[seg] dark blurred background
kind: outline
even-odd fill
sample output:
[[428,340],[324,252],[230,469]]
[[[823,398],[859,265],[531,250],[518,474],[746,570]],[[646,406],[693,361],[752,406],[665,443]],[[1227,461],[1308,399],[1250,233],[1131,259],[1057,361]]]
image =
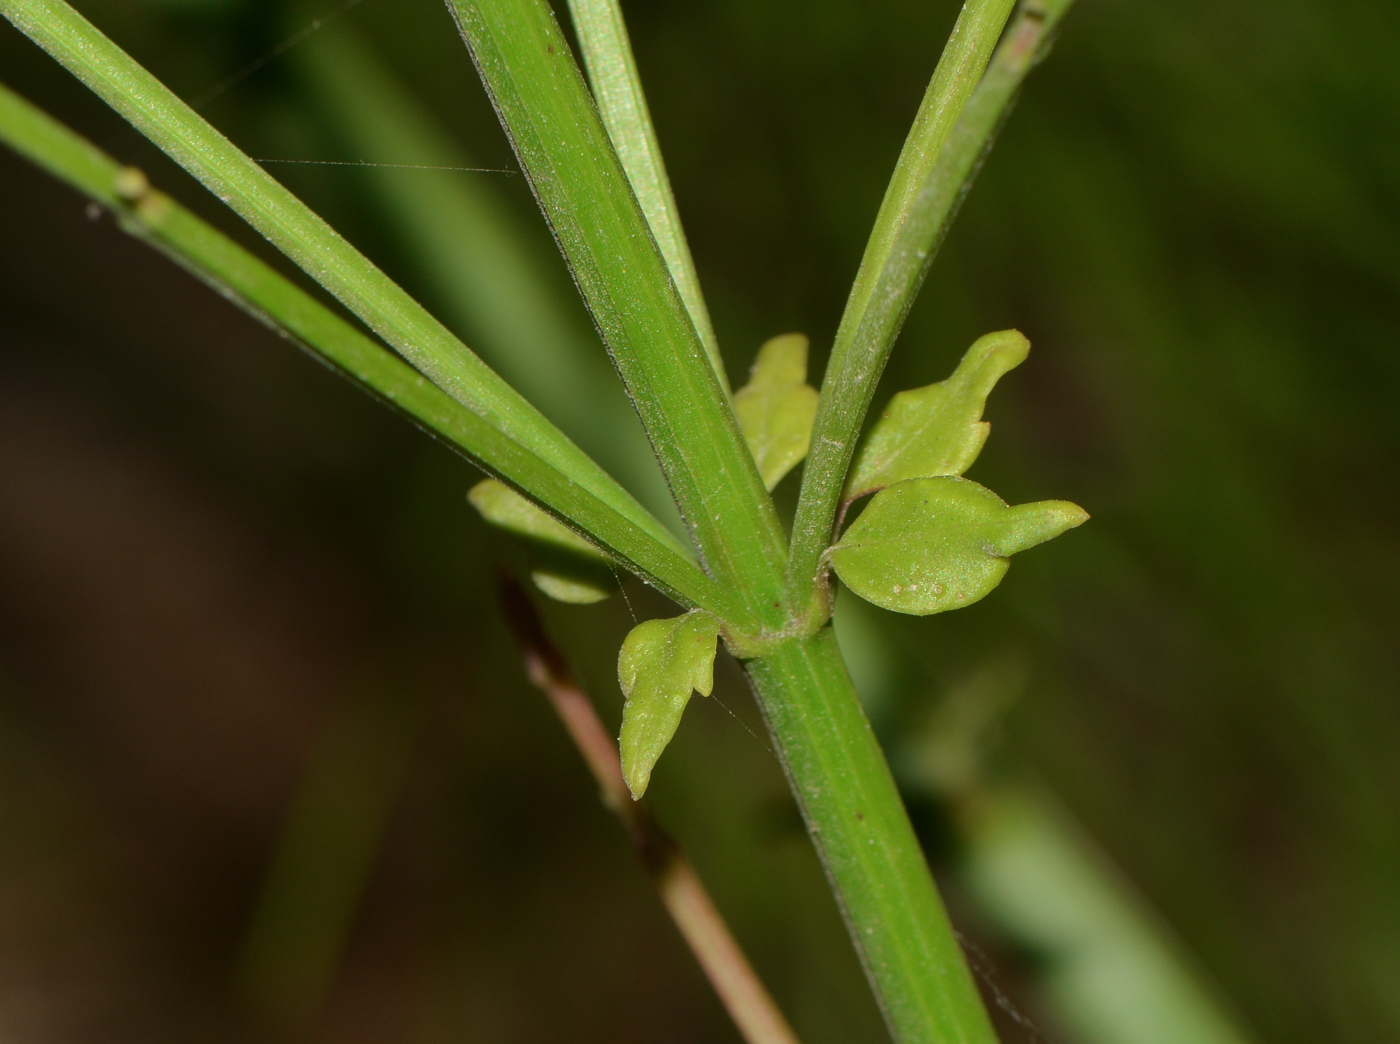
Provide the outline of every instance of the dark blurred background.
[[[542,697],[529,688],[494,604],[493,567],[525,559],[466,504],[475,469],[258,325],[11,152],[0,151],[0,1033],[13,1041],[737,1041]],[[1035,347],[991,398],[992,440],[971,475],[1009,499],[1071,498],[1093,513],[1090,525],[1019,559],[1000,589],[974,608],[930,619],[901,618],[842,600],[838,629],[874,723],[904,765],[940,706],[989,677],[1003,677],[977,778],[1040,793],[1259,1042],[1400,1040],[1400,409],[1400,7],[1371,0],[1079,0],[983,173],[897,345],[880,395],[943,378],[976,335],[1016,325]],[[871,220],[957,5],[899,0],[628,0],[634,46],[730,373],[738,384],[759,342],[788,329],[809,333],[818,376]],[[439,1],[81,0],[80,9],[256,158],[515,166],[446,10]],[[604,358],[521,176],[289,165],[271,168],[640,491],[658,484],[627,455],[617,393],[589,393]],[[659,816],[682,841],[806,1042],[881,1040],[880,1023],[739,671],[723,661],[715,698],[694,703],[652,786]],[[945,800],[905,772],[911,805],[1002,1018],[1004,1040],[1107,1041],[1055,1008],[1044,955],[1008,936],[959,869],[968,844]],[[2,78],[286,270],[256,238],[7,24],[0,29]],[[613,658],[633,618],[668,612],[665,601],[632,582],[626,600],[543,611],[611,725],[621,714]],[[470,222],[508,242],[533,304],[483,291]],[[372,114],[353,89],[389,78],[415,115]],[[537,320],[553,331],[549,346],[515,326]]]

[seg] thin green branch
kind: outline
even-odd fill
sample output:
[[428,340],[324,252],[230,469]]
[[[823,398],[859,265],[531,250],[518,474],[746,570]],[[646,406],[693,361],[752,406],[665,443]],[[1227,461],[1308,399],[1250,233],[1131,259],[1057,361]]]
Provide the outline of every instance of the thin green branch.
[[713,575],[743,594],[762,630],[780,630],[785,624],[782,577],[787,548],[778,518],[718,380],[649,229],[567,43],[545,0],[449,0],[450,7],[516,152],[638,410],[676,498]]
[[227,204],[454,399],[463,404],[500,438],[516,443],[516,448],[540,460],[681,557],[688,553],[665,527],[422,307],[329,226],[63,0],[0,0],[0,12]]
[[[361,168],[355,178],[370,188],[405,256],[416,263],[435,313],[467,337],[480,356],[673,529],[681,525],[670,494],[635,412],[594,332],[569,298],[573,288],[555,277],[556,259],[532,250],[529,231],[504,195],[508,178],[455,171],[376,166]],[[351,27],[342,22],[293,52],[292,61],[348,154],[425,167],[464,168],[479,166],[431,112]]]
[[617,0],[569,0],[569,5],[593,92],[601,117],[667,266],[723,388],[730,390],[723,363],[647,105],[622,13]]
[[151,189],[141,171],[122,165],[0,84],[0,141],[117,214],[123,229],[157,247],[229,299],[333,365],[498,476],[552,510],[564,522],[585,531],[630,568],[682,603],[720,612],[740,613],[738,601],[701,571],[694,563],[452,398],[275,271],[161,192]]
[[[956,22],[907,139],[882,204],[838,331],[825,375],[794,524],[788,576],[789,597],[795,606],[809,602],[822,554],[830,542],[839,497],[860,429],[894,340],[931,262],[935,242],[995,127],[996,119],[981,133],[956,134],[955,127],[973,95],[1015,0],[968,0]],[[968,159],[964,173],[942,191],[939,183],[952,176],[964,156]],[[1009,93],[995,110],[999,113],[1010,99]]]

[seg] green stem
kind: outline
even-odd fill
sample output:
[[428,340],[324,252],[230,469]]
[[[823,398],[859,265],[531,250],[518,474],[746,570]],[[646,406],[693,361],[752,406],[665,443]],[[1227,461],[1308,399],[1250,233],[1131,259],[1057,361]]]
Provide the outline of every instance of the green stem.
[[149,188],[141,172],[122,165],[0,84],[0,141],[117,214],[125,230],[159,249],[251,314],[315,353],[504,480],[551,509],[561,520],[590,536],[634,570],[678,601],[720,613],[742,612],[737,600],[702,572],[694,562],[660,541],[427,381],[414,370],[242,248],[164,194]]
[[894,1039],[901,1044],[994,1044],[996,1038],[940,900],[883,754],[857,699],[830,626],[809,640],[785,642],[766,656],[748,662],[747,669],[799,806],[839,901],[849,929]]
[[742,594],[761,630],[782,630],[787,619],[782,580],[787,546],[774,508],[710,362],[682,302],[553,13],[543,0],[448,0],[451,9],[514,148],[643,421],[675,497],[713,575]]
[[729,390],[728,380],[652,122],[618,0],[568,0],[594,96],[604,124],[677,288],[723,388]]
[[[554,272],[555,259],[531,249],[531,237],[503,192],[503,179],[448,170],[376,166],[359,169],[356,176],[371,189],[405,255],[415,263],[441,318],[466,335],[482,358],[663,520],[677,529],[681,521],[634,410],[591,326],[579,322]],[[422,167],[467,168],[478,166],[442,125],[351,28],[343,23],[317,37],[314,45],[295,49],[293,61],[348,154]],[[303,26],[311,17],[301,8]]]
[[975,90],[1015,0],[967,0],[946,45],[889,184],[838,331],[826,371],[794,523],[788,577],[789,598],[795,606],[809,603],[823,551],[829,546],[838,501],[863,420],[895,338],[931,260],[933,232],[925,233],[918,205],[931,181],[940,175],[939,165],[960,115]]
[[0,0],[0,12],[255,228],[440,387],[502,435],[552,467],[680,556],[688,554],[674,536],[609,476],[423,308],[328,225],[63,0]]

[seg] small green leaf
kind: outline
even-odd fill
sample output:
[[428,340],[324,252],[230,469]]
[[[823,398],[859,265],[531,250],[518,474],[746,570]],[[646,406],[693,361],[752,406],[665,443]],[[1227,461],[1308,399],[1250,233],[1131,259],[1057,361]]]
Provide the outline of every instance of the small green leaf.
[[807,454],[818,401],[818,391],[806,383],[808,340],[803,334],[787,334],[772,338],[761,347],[751,371],[750,382],[734,394],[734,408],[739,423],[766,486],[770,491]]
[[485,479],[469,490],[468,499],[486,521],[521,537],[532,550],[532,580],[542,592],[556,600],[577,604],[590,604],[607,598],[620,587],[619,575],[609,559],[594,546],[515,491],[495,479]]
[[989,435],[990,425],[981,420],[987,396],[999,378],[1026,359],[1030,342],[1017,330],[1009,330],[985,335],[972,345],[953,374],[943,382],[896,394],[866,439],[857,456],[842,499],[845,503],[905,479],[962,475],[975,460]]
[[619,742],[623,775],[634,798],[640,798],[647,788],[653,767],[677,729],[683,711],[693,691],[709,696],[713,686],[713,667],[720,624],[715,617],[697,610],[676,618],[646,621],[632,630],[621,647],[618,664],[619,681],[626,699]]
[[606,562],[606,558],[596,547],[528,500],[498,480],[488,478],[475,485],[468,493],[468,499],[489,523],[534,541],[554,545],[582,556]]
[[537,565],[531,569],[531,578],[536,587],[549,598],[566,603],[583,605],[596,603],[605,600],[617,591],[619,584],[604,571],[589,578],[584,578],[585,567],[579,568],[551,569]]
[[1065,501],[1045,501],[1012,507],[975,481],[954,477],[907,479],[880,492],[827,555],[842,582],[860,597],[889,610],[917,615],[928,615],[969,605],[990,593],[1009,569],[1008,557],[1082,524],[1089,516],[1082,508]]

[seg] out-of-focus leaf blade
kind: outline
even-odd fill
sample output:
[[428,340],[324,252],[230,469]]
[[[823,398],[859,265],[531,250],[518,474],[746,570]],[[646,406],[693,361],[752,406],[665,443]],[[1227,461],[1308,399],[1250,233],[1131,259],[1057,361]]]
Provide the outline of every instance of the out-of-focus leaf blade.
[[531,570],[531,578],[537,589],[552,599],[565,603],[583,605],[593,604],[605,600],[617,591],[619,586],[616,582],[605,575],[598,576],[596,581],[579,575],[585,570],[571,568],[571,564],[564,567],[544,566],[537,563]]
[[953,374],[942,382],[896,394],[859,451],[842,499],[847,502],[905,479],[962,475],[978,456],[990,432],[990,425],[981,420],[987,396],[999,378],[1026,359],[1030,343],[1019,331],[1009,330],[986,335],[974,342]]
[[719,631],[718,620],[707,613],[695,611],[676,618],[646,621],[630,631],[620,650],[618,665],[619,681],[626,700],[619,744],[624,778],[634,798],[640,798],[647,788],[653,767],[674,734],[693,690],[707,696],[713,688],[713,667]]
[[734,409],[741,428],[766,486],[770,491],[807,454],[818,401],[818,392],[806,383],[808,340],[803,334],[786,334],[770,339],[760,349],[751,371],[750,382],[734,394]]
[[1047,501],[1011,507],[987,489],[969,480],[953,477],[909,479],[880,492],[830,552],[830,560],[842,582],[862,598],[889,610],[916,615],[927,615],[966,606],[986,596],[998,584],[1009,567],[1008,556],[1048,540],[1088,520],[1087,512],[1070,502]]
[[969,889],[1004,934],[1045,961],[1040,987],[1049,1005],[1080,1040],[1131,1043],[1169,1040],[1173,1044],[1248,1044],[1253,1038],[1182,944],[1137,894],[1125,887],[1122,876],[1052,803],[1035,793],[1004,789],[980,795],[969,824],[962,875]]

